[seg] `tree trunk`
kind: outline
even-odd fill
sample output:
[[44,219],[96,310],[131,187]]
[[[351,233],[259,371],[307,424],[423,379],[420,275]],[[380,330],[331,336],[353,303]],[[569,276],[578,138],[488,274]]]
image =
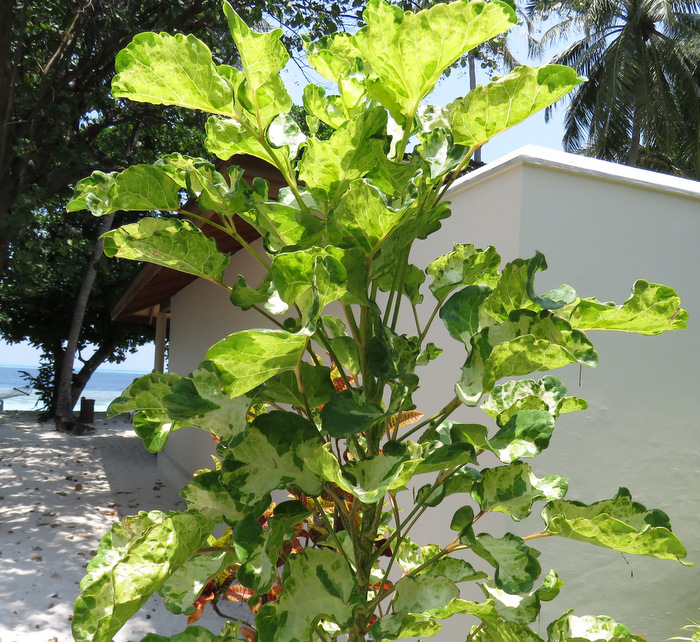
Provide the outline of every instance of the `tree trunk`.
[[96,275],[96,266],[102,257],[103,243],[101,236],[110,229],[114,218],[114,213],[103,217],[101,226],[91,260],[87,267],[85,276],[75,305],[74,312],[58,384],[55,414],[56,429],[64,430],[75,423],[73,412],[73,396],[72,392],[73,376],[73,367],[82,325],[90,294]]
[[97,368],[110,356],[114,353],[119,341],[113,340],[103,344],[100,344],[88,360],[84,362],[83,367],[72,377],[71,396],[71,407],[74,407],[80,398],[85,387]]
[[11,126],[13,100],[14,72],[11,51],[11,43],[14,1],[6,0],[0,0],[0,276],[2,275],[8,254],[10,232],[9,228],[10,180]]

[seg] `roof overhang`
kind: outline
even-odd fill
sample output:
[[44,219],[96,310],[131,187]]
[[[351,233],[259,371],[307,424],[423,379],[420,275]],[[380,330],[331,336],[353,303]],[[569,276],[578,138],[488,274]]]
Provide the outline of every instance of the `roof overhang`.
[[[112,319],[117,321],[153,324],[158,312],[169,312],[171,297],[195,280],[196,276],[183,273],[173,269],[145,263],[112,310]],[[232,165],[237,165],[244,170],[243,177],[249,182],[256,177],[265,178],[270,184],[270,195],[275,197],[280,189],[286,184],[276,168],[261,160],[250,156],[237,156],[218,165],[217,169],[221,171]],[[228,254],[235,254],[242,246],[227,234],[194,218],[194,223],[208,236],[214,239],[219,250]],[[255,240],[261,235],[251,225],[237,217],[236,222],[236,230],[247,244]],[[183,208],[209,220],[214,216],[214,212],[206,212],[199,209],[194,202],[190,202]]]

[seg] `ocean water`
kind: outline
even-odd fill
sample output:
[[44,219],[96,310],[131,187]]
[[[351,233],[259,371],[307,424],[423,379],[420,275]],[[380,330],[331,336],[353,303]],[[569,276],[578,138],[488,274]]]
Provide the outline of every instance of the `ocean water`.
[[[86,399],[95,399],[95,411],[104,411],[112,400],[120,396],[123,390],[132,383],[132,381],[145,373],[139,372],[112,370],[97,370],[91,378],[82,394]],[[17,366],[0,366],[0,393],[13,388],[25,388],[29,383],[21,377],[21,372],[25,371],[33,375],[37,374],[37,368]],[[4,410],[38,410],[42,407],[36,394],[12,397],[4,400]],[[80,400],[75,408],[79,410]]]

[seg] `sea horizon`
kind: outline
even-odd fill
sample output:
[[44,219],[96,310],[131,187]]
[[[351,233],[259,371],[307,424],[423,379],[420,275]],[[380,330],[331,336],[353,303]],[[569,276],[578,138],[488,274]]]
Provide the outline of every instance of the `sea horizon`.
[[[122,391],[130,385],[134,379],[149,373],[145,371],[123,370],[112,368],[98,368],[88,382],[81,396],[95,401],[94,410],[100,412],[105,411],[111,402],[121,395]],[[0,392],[10,390],[14,388],[24,388],[31,384],[22,375],[22,370],[34,376],[38,371],[38,366],[7,365],[0,364]],[[34,391],[34,394],[14,396],[3,400],[3,410],[42,410],[42,404]],[[80,406],[80,399],[74,408],[78,410]]]

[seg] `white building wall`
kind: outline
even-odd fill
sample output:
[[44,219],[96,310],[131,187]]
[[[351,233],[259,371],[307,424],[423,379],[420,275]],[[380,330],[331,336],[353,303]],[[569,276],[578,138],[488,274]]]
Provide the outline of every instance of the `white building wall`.
[[[550,269],[537,275],[536,288],[540,293],[567,282],[581,295],[624,302],[635,279],[643,278],[675,287],[691,315],[689,329],[651,338],[619,333],[590,333],[600,355],[600,366],[593,371],[572,366],[559,373],[572,394],[588,399],[588,411],[561,416],[549,449],[531,462],[537,475],[560,474],[571,477],[569,498],[588,502],[612,497],[621,485],[628,486],[637,502],[668,511],[677,534],[687,546],[690,560],[700,564],[700,442],[697,362],[700,355],[700,256],[695,249],[700,237],[700,187],[695,183],[544,150],[527,149],[462,179],[450,192],[453,215],[430,240],[417,243],[411,260],[422,268],[457,242],[471,242],[481,248],[493,243],[505,260],[532,256],[536,249],[545,253]],[[542,621],[532,626],[546,639],[545,625],[571,606],[577,614],[608,614],[653,642],[675,635],[688,618],[698,617],[699,570],[672,562],[629,556],[557,538],[535,540],[544,572],[555,567],[566,584],[559,598],[544,607]],[[195,367],[211,344],[235,330],[262,325],[262,318],[234,311],[225,292],[207,283],[193,283],[173,299],[169,368],[184,375]],[[419,410],[435,411],[454,396],[452,388],[466,355],[436,320],[429,337],[446,352],[427,369],[415,399]],[[180,429],[159,459],[165,471],[185,481],[188,471],[211,465],[209,438]],[[543,528],[538,514],[518,524],[499,514],[479,522],[480,529],[529,535]],[[458,503],[442,509],[441,521],[431,516],[414,534],[421,542],[449,539],[448,523]],[[454,619],[435,640],[463,640],[468,619]],[[233,259],[232,273],[254,274],[255,267],[243,253]],[[490,421],[485,414],[464,409],[460,417],[482,423]],[[469,594],[468,599],[481,599],[481,594]],[[426,303],[433,300],[426,286]],[[410,324],[403,331],[414,333]]]

